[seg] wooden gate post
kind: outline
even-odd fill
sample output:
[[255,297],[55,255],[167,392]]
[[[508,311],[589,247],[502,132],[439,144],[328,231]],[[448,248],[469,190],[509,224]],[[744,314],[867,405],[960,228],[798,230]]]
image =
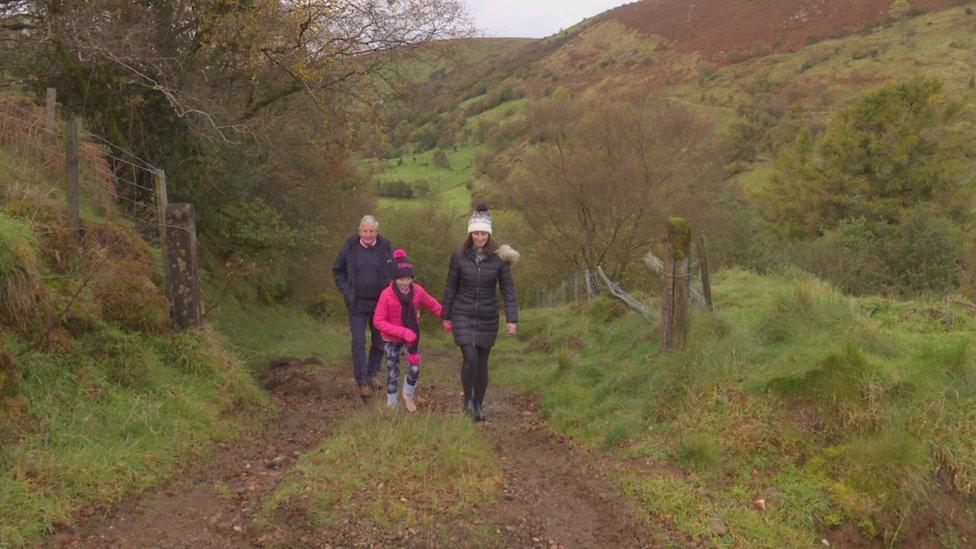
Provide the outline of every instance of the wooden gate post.
[[688,315],[690,259],[692,235],[692,223],[684,218],[669,218],[666,225],[666,231],[663,281],[664,291],[662,306],[662,352],[667,353],[683,349],[686,340]]
[[166,272],[171,304],[171,317],[174,328],[179,331],[200,327],[202,323],[202,306],[194,212],[193,204],[176,203],[167,205],[166,214],[166,232],[165,243]]
[[80,117],[72,117],[68,122],[67,134],[66,138],[65,163],[64,167],[66,180],[67,202],[69,225],[76,237],[81,241],[80,202],[80,160],[79,145]]

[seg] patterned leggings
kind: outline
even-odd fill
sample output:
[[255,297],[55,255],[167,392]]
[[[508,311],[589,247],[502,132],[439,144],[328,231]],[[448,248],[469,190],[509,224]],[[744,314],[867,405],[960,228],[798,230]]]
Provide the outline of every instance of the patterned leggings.
[[[388,375],[387,394],[397,394],[399,386],[400,370],[399,365],[401,354],[408,346],[404,343],[398,343],[384,342],[384,351],[386,356],[388,368]],[[420,365],[408,365],[408,372],[406,378],[405,396],[411,398],[415,394],[420,372]]]

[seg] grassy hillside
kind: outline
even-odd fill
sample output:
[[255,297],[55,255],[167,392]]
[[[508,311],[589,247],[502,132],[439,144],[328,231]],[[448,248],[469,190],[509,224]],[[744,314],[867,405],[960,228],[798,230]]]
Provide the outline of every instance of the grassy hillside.
[[890,20],[958,4],[955,0],[913,0],[909,2],[897,2],[893,0],[863,0],[855,3],[837,4],[805,0],[782,0],[775,3],[763,4],[742,0],[709,0],[694,3],[644,0],[628,4],[602,14],[601,18],[620,22],[644,34],[658,36],[668,41],[668,49],[676,51],[697,52],[710,61],[724,63],[765,51],[787,52],[797,49],[812,41],[867,29]]
[[[475,180],[474,187],[485,190],[507,173],[498,166],[517,166],[532,131],[524,116],[543,98],[572,95],[591,98],[622,97],[652,93],[666,97],[710,123],[732,157],[726,174],[748,194],[769,182],[772,165],[783,146],[789,145],[802,128],[818,133],[835,114],[882,85],[915,77],[935,77],[943,83],[946,98],[966,104],[975,95],[970,52],[976,41],[976,18],[971,7],[955,7],[893,21],[866,15],[860,23],[802,38],[780,48],[715,60],[678,39],[646,33],[614,16],[593,18],[571,29],[471,67],[464,75],[432,83],[433,95],[426,99],[425,110],[437,115],[420,128],[439,136],[454,134],[458,148],[440,148],[451,160],[448,169],[431,162],[437,148],[377,163],[377,180],[431,181],[432,193],[452,188],[446,195],[452,203],[462,204],[471,197],[459,184]],[[960,123],[976,121],[972,108],[960,111]],[[484,161],[471,165],[469,151],[483,152]],[[882,2],[872,8],[875,14],[884,7]],[[512,90],[526,94],[517,100]],[[639,3],[627,9],[643,9]],[[933,3],[920,8],[938,8]]]
[[622,313],[615,303],[599,301],[584,306],[526,311],[519,343],[504,342],[496,356],[496,378],[536,394],[551,426],[583,443],[625,457],[632,466],[618,473],[617,482],[644,514],[651,532],[676,531],[689,542],[723,546],[798,546],[815,544],[825,538],[835,543],[910,542],[924,545],[965,543],[976,533],[971,496],[976,478],[976,458],[972,418],[976,408],[976,356],[971,345],[976,319],[967,307],[940,301],[892,301],[879,298],[849,299],[818,279],[793,271],[766,277],[735,270],[722,272],[715,284],[716,313],[699,312],[694,318],[687,349],[667,358],[658,355],[659,329],[638,316]]
[[118,214],[111,202],[100,203],[86,193],[102,183],[90,172],[82,172],[84,239],[76,240],[65,222],[61,176],[46,167],[59,164],[22,146],[32,136],[15,134],[9,125],[0,137],[0,517],[0,546],[37,544],[45,535],[74,523],[82,509],[91,514],[169,478],[190,461],[209,454],[217,441],[229,441],[259,429],[267,415],[267,401],[225,339],[209,328],[195,333],[171,333],[156,251]]

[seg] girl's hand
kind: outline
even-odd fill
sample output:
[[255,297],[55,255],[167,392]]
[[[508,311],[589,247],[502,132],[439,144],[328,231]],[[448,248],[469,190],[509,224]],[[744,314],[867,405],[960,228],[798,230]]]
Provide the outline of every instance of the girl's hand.
[[453,332],[453,324],[451,320],[444,320],[443,323],[444,330],[447,332]]
[[414,331],[409,329],[405,329],[403,338],[407,344],[411,344],[417,340],[417,335]]
[[517,331],[517,324],[515,323],[507,323],[507,331],[508,335],[512,336],[516,335]]

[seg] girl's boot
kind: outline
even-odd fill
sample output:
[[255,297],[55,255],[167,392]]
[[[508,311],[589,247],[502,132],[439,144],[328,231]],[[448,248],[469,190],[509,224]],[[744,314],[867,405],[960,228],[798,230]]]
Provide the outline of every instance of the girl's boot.
[[397,408],[398,402],[399,392],[393,393],[387,393],[387,406],[392,409]]
[[417,385],[411,385],[405,382],[404,387],[404,404],[407,411],[412,413],[416,412],[417,408],[415,400],[417,388]]

